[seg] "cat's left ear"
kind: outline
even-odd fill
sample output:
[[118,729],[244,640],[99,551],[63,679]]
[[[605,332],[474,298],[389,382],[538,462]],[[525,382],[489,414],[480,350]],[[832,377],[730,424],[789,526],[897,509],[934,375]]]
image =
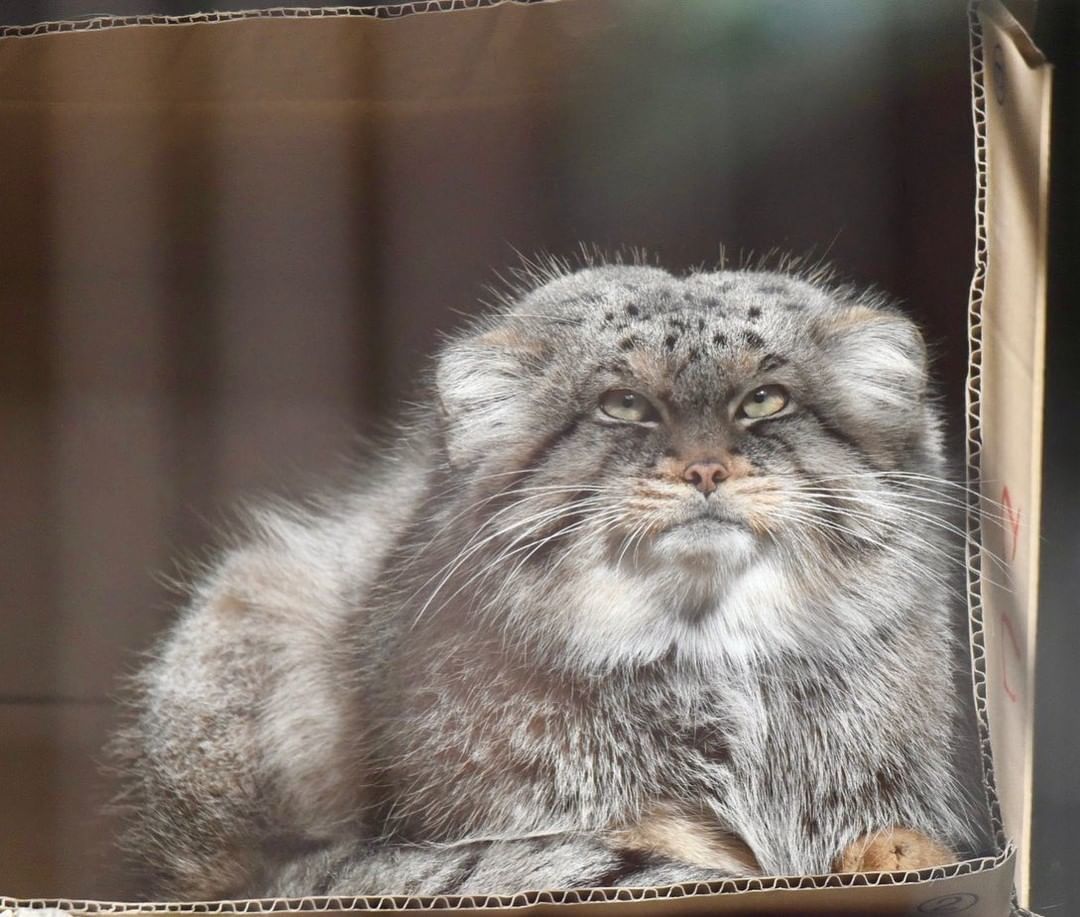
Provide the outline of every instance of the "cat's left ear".
[[450,462],[456,467],[482,463],[496,450],[514,441],[529,423],[530,412],[523,409],[521,398],[531,390],[531,383],[548,356],[546,342],[519,323],[498,325],[451,343],[441,354],[436,365],[435,381]]
[[866,404],[886,412],[911,410],[923,404],[928,382],[928,358],[925,342],[916,324],[898,311],[854,304],[819,316],[813,325],[813,336],[828,358],[832,378],[843,388],[852,390]]

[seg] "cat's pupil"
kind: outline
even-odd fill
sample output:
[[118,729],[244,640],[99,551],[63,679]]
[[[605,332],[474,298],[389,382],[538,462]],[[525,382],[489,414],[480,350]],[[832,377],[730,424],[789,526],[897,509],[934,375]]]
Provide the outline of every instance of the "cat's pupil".
[[755,391],[752,396],[754,401],[759,404],[764,402],[767,398],[767,394],[766,390],[762,388]]
[[627,408],[633,407],[636,399],[633,394],[627,394],[623,396],[623,406]]

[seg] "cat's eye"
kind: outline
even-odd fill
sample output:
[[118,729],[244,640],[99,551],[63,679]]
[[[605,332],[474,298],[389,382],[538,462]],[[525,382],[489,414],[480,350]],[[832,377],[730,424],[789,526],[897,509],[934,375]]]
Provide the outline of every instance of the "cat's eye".
[[645,396],[628,389],[613,389],[605,392],[600,398],[599,405],[602,412],[608,416],[618,420],[637,423],[653,423],[660,420],[660,415],[656,408]]
[[753,420],[765,418],[779,413],[789,402],[789,394],[783,386],[772,384],[760,387],[750,392],[740,404],[739,415],[745,418]]

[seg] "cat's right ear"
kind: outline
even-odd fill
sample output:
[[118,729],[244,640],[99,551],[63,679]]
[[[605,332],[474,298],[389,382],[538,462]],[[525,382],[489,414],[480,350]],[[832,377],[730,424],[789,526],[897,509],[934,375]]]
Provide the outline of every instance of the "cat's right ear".
[[482,463],[495,450],[515,441],[529,428],[529,412],[521,401],[531,388],[530,383],[547,356],[547,350],[543,340],[518,327],[499,325],[451,343],[441,354],[437,362],[435,380],[449,460],[455,468]]

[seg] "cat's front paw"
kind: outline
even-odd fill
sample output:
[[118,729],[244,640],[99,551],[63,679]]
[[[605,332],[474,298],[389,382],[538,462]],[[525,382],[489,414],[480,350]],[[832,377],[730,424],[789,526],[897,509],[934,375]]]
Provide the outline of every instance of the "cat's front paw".
[[862,836],[851,844],[838,856],[833,865],[833,872],[888,872],[915,870],[957,862],[957,857],[953,852],[936,841],[912,829],[893,827]]

